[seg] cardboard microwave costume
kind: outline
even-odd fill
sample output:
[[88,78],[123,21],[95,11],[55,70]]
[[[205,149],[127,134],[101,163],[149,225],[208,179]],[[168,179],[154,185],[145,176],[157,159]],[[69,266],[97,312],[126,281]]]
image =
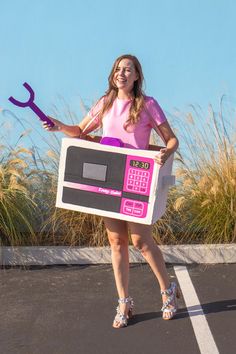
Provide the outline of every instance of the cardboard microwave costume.
[[88,213],[145,224],[152,224],[162,216],[165,211],[168,191],[169,186],[174,184],[175,178],[171,174],[173,159],[173,153],[168,159],[162,167],[153,160],[158,151],[130,149],[122,147],[105,145],[89,141],[72,138],[63,138],[62,143],[60,160],[56,206],[62,208]]
[[[146,224],[151,224],[161,217],[165,211],[168,189],[169,186],[174,184],[174,176],[171,175],[173,160],[173,153],[161,168],[153,159],[157,152],[156,150],[140,150],[123,148],[121,144],[117,143],[117,139],[108,138],[103,138],[104,144],[112,144],[113,146],[101,144],[73,138],[63,138],[62,143],[61,154],[59,168],[59,174],[56,206],[58,207],[120,219]],[[13,96],[9,97],[10,102],[20,107],[30,107],[42,121],[53,127],[54,123],[41,111],[34,101],[35,95],[33,90],[29,84],[25,82],[23,85],[30,94],[28,101],[24,102],[18,101]],[[83,132],[85,132],[93,122],[96,117],[88,123]]]

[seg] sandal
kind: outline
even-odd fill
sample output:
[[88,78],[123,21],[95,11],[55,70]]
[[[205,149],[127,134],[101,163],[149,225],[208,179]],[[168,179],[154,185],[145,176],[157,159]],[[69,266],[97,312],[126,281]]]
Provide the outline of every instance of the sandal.
[[[161,291],[161,295],[165,295],[167,296],[167,300],[164,302],[162,307],[161,310],[163,313],[163,319],[165,320],[169,320],[173,318],[177,310],[177,299],[175,298],[180,298],[180,291],[175,282],[171,282],[170,286],[168,289]],[[165,316],[167,313],[171,315],[167,317],[165,317]]]
[[[117,313],[114,319],[113,326],[115,328],[122,328],[127,326],[128,324],[128,320],[132,318],[133,314],[133,310],[134,304],[133,300],[130,296],[126,298],[119,298],[118,301],[119,304],[123,304],[129,304],[129,310],[127,315],[124,315],[120,309],[120,307],[118,304],[118,307],[116,309]],[[115,323],[117,323],[117,324],[115,327]]]

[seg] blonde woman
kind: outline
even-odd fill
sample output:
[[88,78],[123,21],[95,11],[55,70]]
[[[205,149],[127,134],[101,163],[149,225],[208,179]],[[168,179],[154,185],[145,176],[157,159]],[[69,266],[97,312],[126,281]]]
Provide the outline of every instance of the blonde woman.
[[[167,159],[178,147],[178,140],[172,130],[161,108],[154,98],[146,96],[142,90],[143,78],[142,68],[137,58],[131,55],[123,55],[116,59],[108,79],[109,86],[107,91],[91,109],[79,125],[70,126],[50,117],[55,124],[53,128],[44,123],[44,128],[50,131],[60,131],[71,137],[86,138],[89,133],[102,126],[103,130],[103,136],[113,137],[121,140],[125,147],[137,149],[148,149],[151,130],[155,129],[165,141],[166,145],[155,158],[156,163],[163,165]],[[128,242],[128,228],[134,246],[141,252],[153,271],[159,283],[163,302],[162,311],[164,320],[169,320],[173,318],[177,309],[177,297],[179,297],[179,290],[174,282],[170,283],[162,253],[152,237],[152,225],[144,225],[105,217],[104,220],[111,249],[113,270],[118,294],[118,303],[117,312],[113,324],[113,328],[121,328],[127,326],[128,322],[132,315],[134,303],[129,294],[129,265]]]

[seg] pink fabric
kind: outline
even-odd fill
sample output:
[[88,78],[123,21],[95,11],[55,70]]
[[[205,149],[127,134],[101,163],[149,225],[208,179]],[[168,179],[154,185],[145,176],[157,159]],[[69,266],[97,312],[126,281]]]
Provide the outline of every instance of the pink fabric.
[[[116,98],[110,110],[102,118],[103,136],[118,138],[122,140],[125,147],[140,149],[148,149],[150,135],[152,127],[157,130],[159,125],[167,121],[164,113],[156,100],[152,97],[145,96],[146,108],[141,113],[139,122],[134,125],[129,125],[125,131],[124,127],[128,118],[131,100],[124,100]],[[97,104],[92,107],[88,114],[95,122],[98,127],[100,123],[96,117],[102,107],[104,101],[103,97]]]

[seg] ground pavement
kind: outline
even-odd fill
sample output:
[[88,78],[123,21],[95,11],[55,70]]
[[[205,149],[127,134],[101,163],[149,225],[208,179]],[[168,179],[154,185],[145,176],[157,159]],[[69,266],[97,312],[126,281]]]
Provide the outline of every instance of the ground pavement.
[[171,278],[179,283],[182,293],[177,316],[172,321],[163,321],[161,317],[161,299],[157,282],[148,265],[144,264],[131,265],[130,274],[130,294],[135,300],[135,315],[128,327],[120,330],[113,329],[111,325],[114,317],[117,304],[117,297],[111,265],[35,266],[26,268],[16,267],[0,269],[0,354],[133,354],[170,354],[175,353],[186,354],[236,354],[236,284],[235,280],[236,264],[206,265],[168,265],[168,272]]

